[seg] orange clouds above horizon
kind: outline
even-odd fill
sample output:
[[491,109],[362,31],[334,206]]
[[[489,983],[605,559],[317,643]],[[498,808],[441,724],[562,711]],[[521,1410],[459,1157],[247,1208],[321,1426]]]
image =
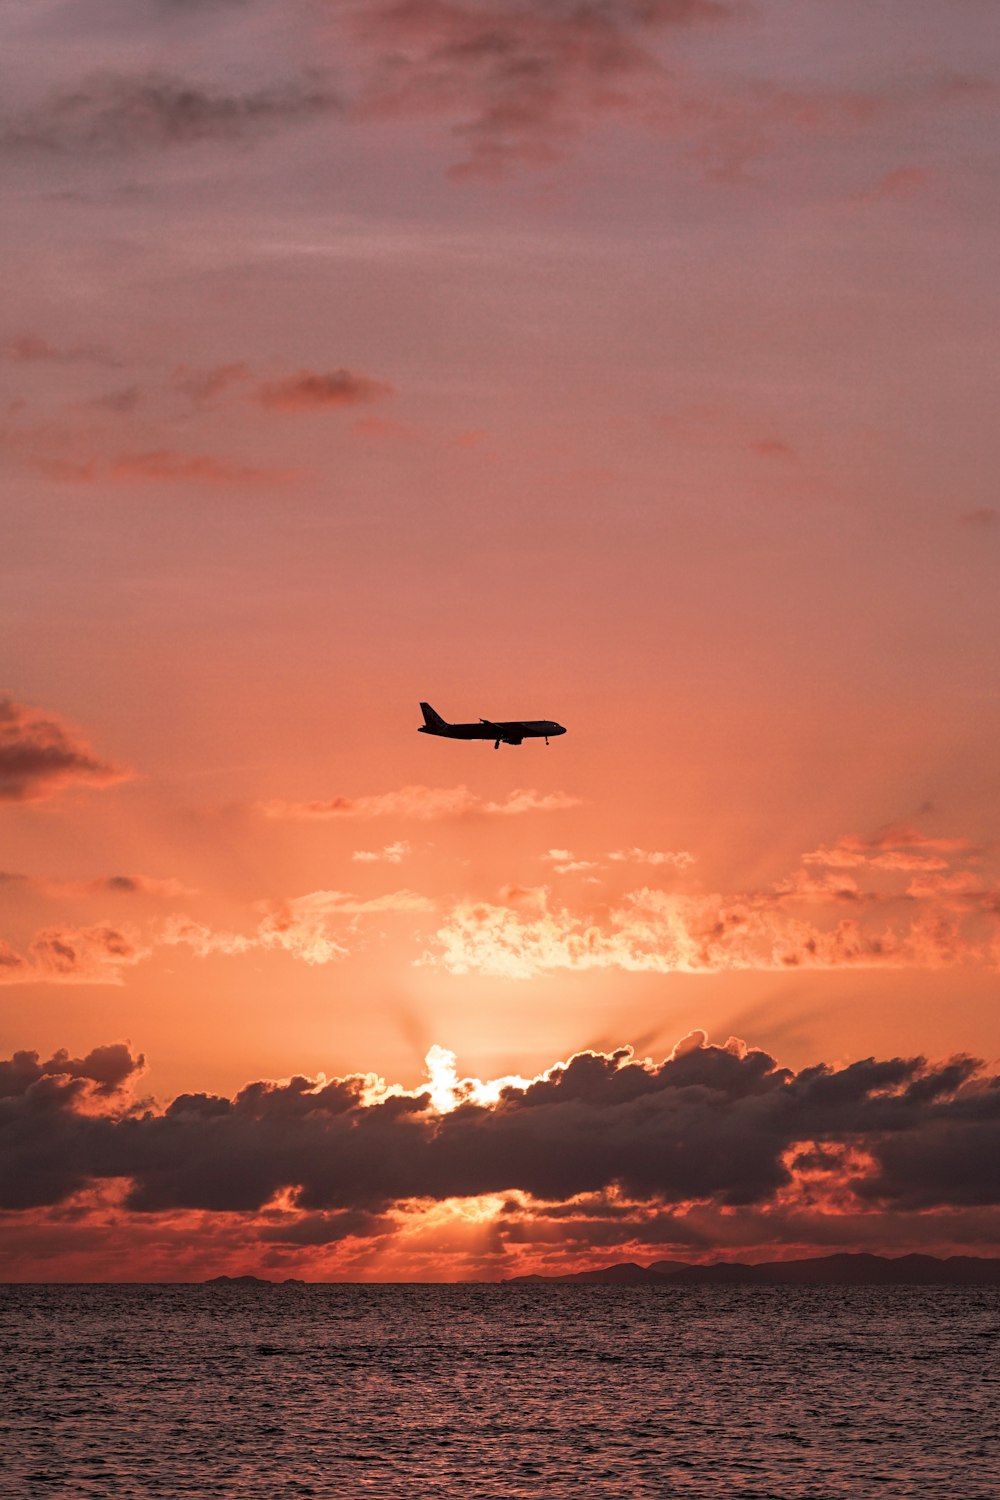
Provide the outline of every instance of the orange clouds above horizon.
[[[616,970],[622,973],[687,974],[786,970],[996,968],[1000,960],[1000,889],[990,851],[963,837],[930,834],[902,824],[885,826],[866,839],[850,834],[802,855],[799,869],[765,888],[727,893],[703,889],[694,852],[632,848],[581,858],[568,849],[550,848],[537,856],[557,885],[508,886],[486,899],[453,888],[461,868],[454,868],[443,893],[439,874],[432,893],[411,889],[357,894],[335,888],[258,900],[248,930],[221,929],[199,916],[200,892],[173,877],[94,877],[79,880],[6,874],[6,889],[108,904],[140,896],[185,901],[189,911],[151,920],[43,927],[28,937],[23,954],[5,937],[1,973],[4,983],[123,984],[125,971],[167,947],[186,946],[197,956],[245,956],[256,950],[276,950],[318,966],[348,959],[364,921],[403,913],[417,923],[409,937],[410,964],[522,982],[556,971]],[[515,788],[500,802],[472,793],[465,785],[447,789],[416,785],[390,792],[301,803],[266,801],[259,808],[271,821],[473,823],[572,810],[580,798]],[[97,760],[57,720],[6,701],[8,794],[12,801],[43,797],[75,782],[111,785],[125,774]],[[377,850],[351,850],[354,866],[397,865],[416,851],[401,837]],[[670,878],[666,886],[626,884],[636,865]]]

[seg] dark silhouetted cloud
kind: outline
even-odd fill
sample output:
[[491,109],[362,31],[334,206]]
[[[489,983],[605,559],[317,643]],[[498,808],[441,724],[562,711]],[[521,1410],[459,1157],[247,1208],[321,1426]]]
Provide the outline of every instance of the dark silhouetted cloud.
[[95,1047],[85,1058],[72,1059],[66,1050],[61,1049],[45,1062],[40,1061],[38,1053],[33,1051],[16,1051],[10,1059],[0,1060],[0,1100],[21,1096],[42,1079],[53,1078],[63,1082],[74,1081],[93,1086],[93,1092],[102,1096],[110,1096],[135,1079],[146,1063],[142,1055],[133,1057],[127,1043],[117,1043]]
[[52,715],[20,704],[8,696],[0,696],[0,801],[37,801],[75,785],[106,786],[128,779],[130,772],[97,758],[80,734]]
[[102,1179],[126,1179],[125,1208],[142,1213],[189,1209],[258,1214],[278,1195],[306,1215],[301,1233],[313,1242],[355,1221],[315,1216],[383,1213],[407,1203],[517,1192],[547,1205],[601,1195],[663,1212],[697,1203],[735,1211],[782,1203],[800,1175],[836,1186],[841,1209],[978,1206],[1000,1203],[1000,1082],[967,1057],[933,1066],[920,1058],[863,1059],[837,1068],[823,1064],[792,1071],[742,1042],[711,1046],[696,1031],[663,1062],[637,1061],[629,1050],[579,1054],[534,1079],[488,1085],[454,1078],[443,1113],[428,1092],[391,1091],[368,1075],[250,1083],[233,1097],[181,1094],[162,1111],[107,1099],[141,1064],[118,1049],[97,1049],[80,1063],[59,1054],[42,1066],[33,1054],[17,1054],[0,1072],[6,1094],[0,1109],[0,1207],[54,1204]]

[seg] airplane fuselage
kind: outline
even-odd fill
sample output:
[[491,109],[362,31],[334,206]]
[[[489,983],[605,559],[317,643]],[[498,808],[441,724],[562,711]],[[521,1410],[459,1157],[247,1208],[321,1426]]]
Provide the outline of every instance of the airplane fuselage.
[[461,723],[450,723],[442,719],[429,705],[421,704],[426,723],[418,727],[418,732],[435,736],[463,740],[492,740],[496,749],[501,744],[518,745],[526,738],[541,738],[548,742],[549,738],[566,733],[564,726],[549,720],[515,721],[494,721],[483,719],[477,722]]

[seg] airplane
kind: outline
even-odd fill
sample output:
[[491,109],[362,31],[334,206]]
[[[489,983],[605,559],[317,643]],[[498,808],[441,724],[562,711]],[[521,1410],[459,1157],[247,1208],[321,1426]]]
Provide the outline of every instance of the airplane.
[[566,733],[564,726],[549,720],[529,721],[493,721],[483,718],[477,723],[448,723],[427,702],[420,702],[425,724],[418,727],[418,732],[436,736],[467,740],[494,739],[494,750],[498,749],[502,742],[516,747],[526,738],[544,738],[547,746],[550,737]]

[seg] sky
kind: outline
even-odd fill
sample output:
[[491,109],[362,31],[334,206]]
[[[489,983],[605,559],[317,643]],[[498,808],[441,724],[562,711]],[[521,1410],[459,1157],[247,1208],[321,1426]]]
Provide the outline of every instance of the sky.
[[[781,1257],[843,1249],[994,1253],[1000,1227],[1000,516],[997,409],[1000,45],[990,0],[14,0],[10,0],[3,14],[4,305],[0,336],[0,1277],[12,1280],[190,1280],[224,1272],[325,1279],[484,1280],[629,1260]],[[417,736],[422,698],[447,719],[555,718],[567,735],[510,748]]]

